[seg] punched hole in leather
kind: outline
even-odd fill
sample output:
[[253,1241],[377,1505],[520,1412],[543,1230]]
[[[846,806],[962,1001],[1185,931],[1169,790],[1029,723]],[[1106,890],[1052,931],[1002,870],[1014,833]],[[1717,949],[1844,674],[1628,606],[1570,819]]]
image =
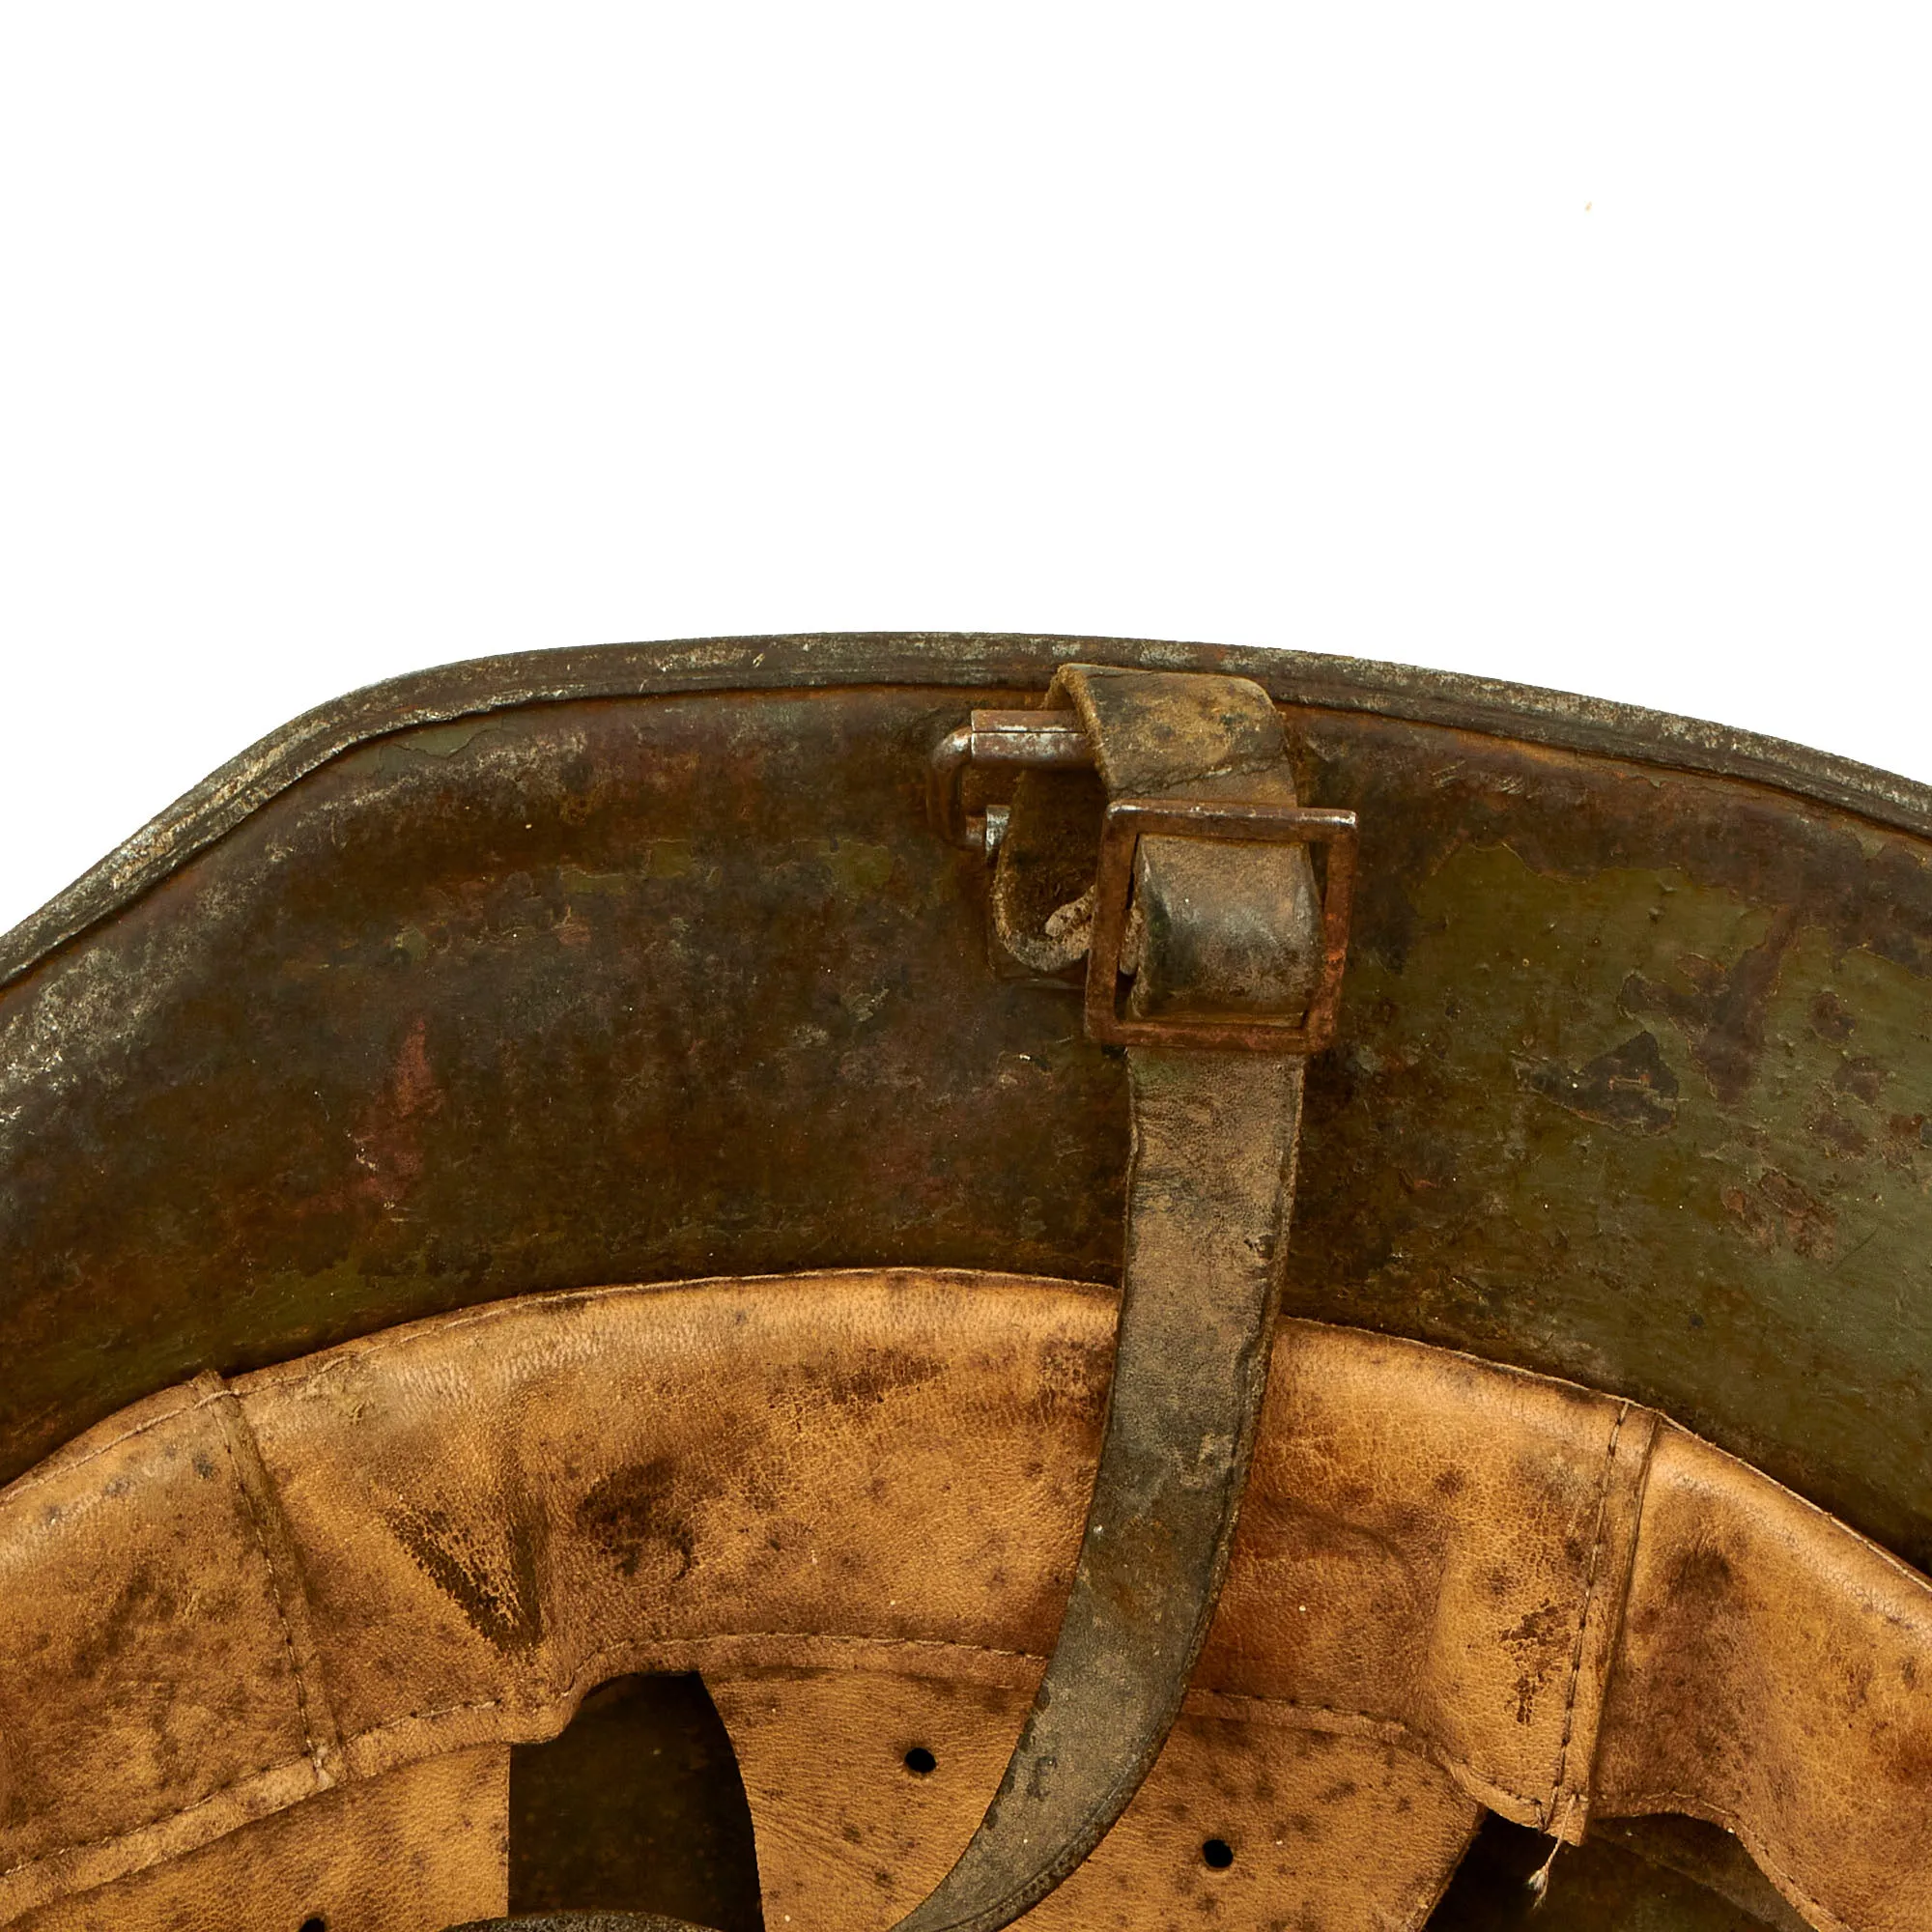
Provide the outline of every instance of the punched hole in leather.
[[[1331,1011],[1341,957],[1334,922],[1325,926],[1279,719],[1265,691],[1241,678],[1069,666],[1057,674],[1047,707],[1072,710],[1090,741],[1109,820],[1094,823],[1089,774],[1047,770],[1025,773],[1014,796],[991,894],[997,942],[1018,960],[1047,970],[1089,956],[1089,1035],[1125,1042],[1132,1114],[1122,1294],[1102,1449],[1076,1571],[1054,1650],[999,1790],[958,1861],[895,1932],[998,1932],[1045,1897],[1087,1858],[1141,1787],[1174,1722],[1221,1591],[1262,1406],[1287,1243],[1306,1053]],[[1134,807],[1148,809],[1145,837],[1121,836]]]

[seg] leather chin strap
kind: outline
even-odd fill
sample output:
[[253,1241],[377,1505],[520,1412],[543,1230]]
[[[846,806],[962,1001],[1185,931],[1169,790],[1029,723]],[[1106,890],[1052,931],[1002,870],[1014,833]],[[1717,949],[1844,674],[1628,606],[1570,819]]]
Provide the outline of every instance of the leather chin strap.
[[[1304,1060],[1300,1053],[1151,1044],[1127,1046],[1132,1121],[1122,1299],[1102,1452],[1072,1587],[1054,1651],[998,1793],[959,1861],[895,1932],[997,1932],[1039,1902],[1088,1857],[1140,1788],[1175,1720],[1222,1588],[1264,1393],[1293,1196]],[[1134,973],[1128,1019],[1182,1037],[1189,1019],[1295,1022],[1307,1009],[1321,958],[1321,910],[1303,845],[1213,843],[1152,835],[1140,840],[1127,951]],[[1243,679],[1072,667],[1057,675],[1047,705],[1074,707],[1089,736],[1106,799],[1296,805],[1279,720],[1264,691]],[[1078,806],[1083,778],[1037,772],[1021,781],[995,881],[995,919],[1009,949],[1061,942],[1073,957],[1093,933],[1092,895],[1046,911],[1037,879],[1092,873]],[[1018,908],[1045,912],[1043,931],[1024,931]]]

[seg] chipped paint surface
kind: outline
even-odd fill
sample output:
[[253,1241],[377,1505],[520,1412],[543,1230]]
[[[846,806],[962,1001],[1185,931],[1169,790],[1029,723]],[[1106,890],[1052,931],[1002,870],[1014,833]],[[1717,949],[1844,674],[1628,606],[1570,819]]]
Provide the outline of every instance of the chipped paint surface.
[[[1504,845],[1459,849],[1414,895],[1417,935],[1398,974],[1369,957],[1351,967],[1349,1032],[1336,1067],[1312,1074],[1305,1173],[1353,1181],[1315,1202],[1305,1181],[1296,1253],[1330,1264],[1296,1272],[1295,1308],[1444,1342],[1642,1397],[1815,1493],[1829,1493],[1890,1540],[1923,1551],[1932,1457],[1932,1155],[1918,1131],[1932,1103],[1932,1001],[1925,979],[1861,950],[1841,952],[1813,925],[1777,935],[1777,968],[1713,1055],[1702,989],[1758,974],[1776,918],[1722,890],[1620,867],[1583,880],[1537,874]],[[1841,1040],[1820,1037],[1811,1010],[1825,991],[1856,1016]],[[1660,997],[1681,995],[1690,1024],[1651,1030]]]
[[[361,747],[314,771],[132,903],[0,992],[0,1322],[13,1371],[0,1395],[0,1472],[12,1474],[103,1413],[204,1367],[240,1370],[420,1315],[536,1289],[853,1264],[980,1265],[1106,1281],[1117,1273],[1126,1112],[1120,1065],[1083,1040],[1075,998],[989,972],[979,862],[933,838],[921,806],[926,753],[973,706],[1027,699],[981,684],[550,702]],[[1758,786],[1338,711],[1289,712],[1303,795],[1363,815],[1358,922],[1337,1048],[1311,1070],[1290,1293],[1295,1311],[1423,1337],[1621,1391],[1667,1409],[1925,1565],[1932,1547],[1932,878],[1925,840]]]

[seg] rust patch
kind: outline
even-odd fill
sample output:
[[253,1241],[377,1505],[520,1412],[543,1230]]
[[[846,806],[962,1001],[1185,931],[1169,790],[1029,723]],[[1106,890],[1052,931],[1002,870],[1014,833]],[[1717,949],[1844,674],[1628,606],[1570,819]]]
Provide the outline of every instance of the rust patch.
[[1723,1209],[1741,1225],[1752,1244],[1766,1251],[1781,1245],[1805,1258],[1829,1259],[1835,1248],[1835,1214],[1780,1169],[1767,1169],[1750,1188],[1735,1185],[1723,1189],[1720,1199]]
[[1624,981],[1618,1005],[1633,1017],[1658,1015],[1670,1020],[1689,1040],[1693,1061],[1718,1099],[1728,1104],[1739,1100],[1751,1085],[1763,1048],[1765,1014],[1783,955],[1798,928],[1799,913],[1787,907],[1777,914],[1763,941],[1744,952],[1728,970],[1693,952],[1681,955],[1676,965],[1688,990],[1634,973]]
[[385,1206],[394,1207],[418,1179],[425,1164],[420,1124],[441,1111],[444,1097],[428,1061],[425,1019],[419,1016],[411,1024],[396,1057],[388,1083],[369,1107],[352,1136],[357,1163],[366,1173],[359,1189],[380,1198]]
[[1629,1131],[1651,1134],[1668,1131],[1675,1123],[1680,1091],[1677,1078],[1662,1058],[1657,1037],[1647,1030],[1576,1069],[1552,1060],[1530,1068],[1522,1077],[1532,1091],[1584,1120]]
[[1829,1153],[1837,1157],[1857,1157],[1869,1150],[1869,1139],[1860,1127],[1837,1111],[1829,1100],[1824,1100],[1806,1121],[1809,1132],[1824,1144]]
[[1833,1077],[1833,1087],[1869,1104],[1876,1105],[1890,1071],[1885,1063],[1873,1056],[1851,1056],[1843,1062]]
[[1008,837],[1001,844],[988,899],[998,944],[1022,967],[1048,976],[1074,967],[1086,955],[1087,926],[1076,913],[1058,920],[1061,909],[1079,906],[1092,886],[1099,861],[1099,829],[1105,812],[1105,793],[1093,772],[1026,771],[1020,777],[1013,792]]
[[1812,1029],[1820,1037],[1836,1044],[1841,1044],[1849,1038],[1856,1026],[1856,1016],[1845,1001],[1832,988],[1824,988],[1815,995],[1810,1005],[1810,1022]]

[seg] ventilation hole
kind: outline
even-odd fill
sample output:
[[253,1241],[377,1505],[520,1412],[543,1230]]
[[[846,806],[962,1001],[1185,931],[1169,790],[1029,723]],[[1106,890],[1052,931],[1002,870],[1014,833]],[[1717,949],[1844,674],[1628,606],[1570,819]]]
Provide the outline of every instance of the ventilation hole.
[[1208,1867],[1218,1870],[1228,1868],[1234,1862],[1235,1855],[1233,1847],[1223,1838],[1211,1837],[1203,1842],[1202,1858]]
[[906,1751],[903,1761],[906,1770],[913,1775],[921,1776],[928,1775],[936,1769],[936,1758],[930,1750],[923,1747],[914,1747]]

